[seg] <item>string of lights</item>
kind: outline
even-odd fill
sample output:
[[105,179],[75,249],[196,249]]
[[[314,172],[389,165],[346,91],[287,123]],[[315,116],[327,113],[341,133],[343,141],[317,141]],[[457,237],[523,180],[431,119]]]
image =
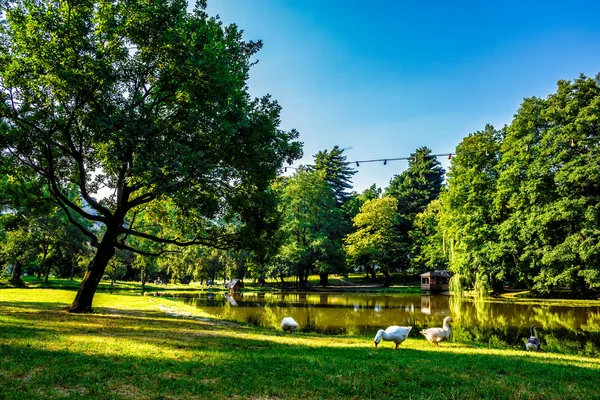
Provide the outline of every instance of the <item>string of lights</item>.
[[[416,162],[418,158],[417,156],[406,156],[402,157],[382,158],[350,161],[343,162],[344,165],[355,165],[360,168],[360,164],[369,163],[382,163],[386,166],[388,162],[399,161],[411,161]],[[462,155],[478,153],[485,153],[485,156],[489,156],[491,152],[487,149],[483,150],[479,150],[443,153],[431,154],[428,155],[424,158],[432,158],[445,157],[449,160],[458,155]],[[598,138],[590,134],[588,137],[575,140],[575,139],[556,141],[553,144],[563,144],[570,145],[570,147],[577,147],[578,143],[583,141],[586,142]],[[534,146],[539,145],[539,143],[533,144],[526,143],[524,146],[525,151],[529,151]],[[286,173],[288,169],[297,170],[301,168],[300,166],[288,166],[283,168]],[[587,143],[583,147],[588,148]]]

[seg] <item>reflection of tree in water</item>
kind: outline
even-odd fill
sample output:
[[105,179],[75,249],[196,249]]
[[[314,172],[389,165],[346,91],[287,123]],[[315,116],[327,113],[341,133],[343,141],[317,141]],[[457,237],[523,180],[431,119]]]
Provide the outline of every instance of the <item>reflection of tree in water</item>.
[[301,293],[245,293],[238,302],[239,307],[231,307],[221,294],[212,300],[206,297],[188,302],[202,308],[207,312],[225,318],[241,321],[260,320],[260,325],[280,329],[281,318],[291,315],[302,326],[320,333],[373,335],[376,330],[392,325],[413,326],[411,336],[420,337],[418,333],[422,328],[441,326],[444,317],[450,315],[454,320],[451,339],[458,342],[468,342],[498,345],[503,344],[520,348],[529,335],[529,326],[536,324],[543,346],[562,352],[584,352],[591,355],[600,345],[600,307],[563,307],[499,302],[492,300],[476,300],[445,296],[423,296],[415,295],[389,296],[363,294]]
[[468,300],[456,298],[452,298],[450,302],[450,310],[455,322],[453,336],[456,341],[483,343],[498,345],[502,343],[512,346],[521,347],[529,334],[529,327],[534,324],[538,327],[538,336],[542,342],[542,346],[549,350],[571,353],[598,354],[597,350],[600,346],[600,312],[580,307],[562,307],[539,305],[528,305],[492,302],[487,300]]

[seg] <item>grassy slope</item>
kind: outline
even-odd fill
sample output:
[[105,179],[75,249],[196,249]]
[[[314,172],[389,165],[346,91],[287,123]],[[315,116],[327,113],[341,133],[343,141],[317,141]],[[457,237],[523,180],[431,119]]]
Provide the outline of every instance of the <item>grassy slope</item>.
[[[597,382],[600,375],[600,360],[574,356],[472,347],[455,343],[444,343],[436,349],[416,334],[394,351],[392,344],[384,342],[375,350],[371,337],[346,338],[300,333],[287,336],[278,331],[207,319],[198,311],[163,298],[116,295],[98,293],[95,300],[95,314],[73,315],[60,310],[72,301],[74,292],[48,289],[2,289],[0,297],[0,399],[71,398],[189,399],[222,398],[471,398],[586,398],[598,398]],[[188,317],[176,316],[167,311],[183,310]]]

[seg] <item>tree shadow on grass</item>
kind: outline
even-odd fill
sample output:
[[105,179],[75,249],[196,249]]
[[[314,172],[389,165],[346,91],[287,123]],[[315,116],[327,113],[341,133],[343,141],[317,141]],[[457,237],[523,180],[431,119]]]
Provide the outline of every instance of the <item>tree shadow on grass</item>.
[[4,386],[5,399],[38,398],[64,398],[66,392],[73,398],[193,398],[269,397],[290,398],[577,398],[595,398],[598,369],[557,364],[550,360],[531,357],[509,357],[480,354],[459,354],[409,349],[382,351],[364,348],[318,348],[271,343],[265,350],[252,348],[255,341],[239,340],[240,346],[233,348],[229,342],[216,343],[212,349],[192,347],[178,358],[169,352],[164,358],[126,355],[108,355],[58,350],[39,349],[16,344],[0,345],[1,357],[5,361],[0,368],[1,375],[12,384]]
[[0,375],[5,382],[0,398],[12,399],[33,398],[246,398],[444,398],[597,398],[597,379],[600,374],[600,362],[584,364],[586,360],[549,354],[532,354],[454,346],[413,348],[421,346],[420,341],[410,340],[398,350],[356,346],[356,339],[332,338],[304,334],[292,336],[241,326],[225,326],[145,312],[140,315],[128,315],[48,313],[24,313],[0,321]]

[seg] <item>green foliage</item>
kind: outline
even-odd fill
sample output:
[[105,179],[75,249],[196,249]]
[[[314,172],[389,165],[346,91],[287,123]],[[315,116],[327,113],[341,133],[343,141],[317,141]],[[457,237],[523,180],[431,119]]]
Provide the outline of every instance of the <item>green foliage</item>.
[[[492,206],[496,189],[498,174],[496,167],[499,156],[499,149],[503,134],[488,124],[485,129],[471,134],[458,145],[448,173],[448,189],[442,196],[442,205],[439,215],[439,228],[443,236],[444,252],[448,258],[450,268],[453,272],[462,275],[467,281],[474,282],[478,288],[489,288],[496,281],[502,282],[507,276],[506,266],[503,259],[497,255],[497,220]],[[490,281],[477,283],[477,277],[484,277]]]
[[349,200],[343,205],[342,209],[346,215],[352,219],[360,212],[360,208],[369,200],[380,198],[382,193],[382,189],[373,184],[370,188],[366,189],[360,194],[353,192]]
[[107,275],[111,281],[111,286],[114,285],[115,281],[122,279],[127,271],[127,267],[133,264],[135,258],[135,254],[129,251],[125,251],[119,250],[109,263],[105,271]]
[[350,167],[346,161],[347,156],[343,155],[343,150],[336,145],[331,151],[319,151],[315,156],[315,167],[309,170],[325,171],[325,179],[333,189],[338,207],[343,205],[352,197],[348,192],[352,187],[351,178],[357,171]]
[[[5,9],[0,27],[0,146],[11,149],[12,160],[43,178],[53,199],[67,214],[71,223],[80,229],[98,249],[89,269],[90,278],[83,283],[72,311],[90,310],[96,278],[100,278],[115,249],[138,251],[127,239],[153,240],[165,245],[200,245],[231,247],[254,238],[275,205],[268,187],[285,161],[290,163],[301,155],[301,144],[295,141],[299,133],[279,130],[280,106],[268,96],[258,99],[249,97],[246,83],[254,55],[262,46],[261,42],[243,41],[241,31],[234,25],[225,26],[217,19],[206,15],[204,2],[199,2],[192,13],[187,13],[187,2],[178,0],[95,2],[72,3],[59,0],[42,3],[18,0]],[[157,201],[168,201],[174,222],[166,232],[135,223],[134,213]],[[67,182],[74,183],[87,206],[69,201]],[[106,227],[101,236],[76,221],[75,215]],[[92,195],[102,187],[114,194],[98,202]]]
[[519,278],[538,292],[545,293],[564,285],[576,292],[584,292],[588,286],[597,284],[595,272],[600,264],[600,232],[598,225],[600,202],[600,153],[598,130],[600,119],[600,87],[595,80],[582,76],[573,81],[559,81],[557,92],[545,99],[531,98],[524,101],[507,131],[501,150],[502,154],[499,164],[498,190],[495,196],[496,211],[501,221],[498,227],[499,237],[499,256],[511,260]]
[[447,269],[448,261],[446,249],[444,247],[444,239],[442,231],[439,227],[440,215],[442,211],[442,202],[439,198],[431,202],[423,212],[417,214],[413,225],[413,229],[408,233],[411,241],[411,267],[417,272],[424,270],[443,270]]
[[385,285],[389,287],[390,273],[398,270],[398,261],[407,248],[398,230],[399,218],[397,212],[398,202],[395,198],[386,196],[380,199],[369,200],[361,207],[361,211],[354,219],[354,226],[356,230],[345,238],[345,248],[346,256],[350,265],[361,266],[361,265],[374,267],[376,264],[386,277]]
[[403,242],[407,244],[406,251],[398,261],[404,270],[412,266],[411,261],[412,256],[409,251],[412,245],[410,235],[415,220],[418,214],[424,211],[429,203],[438,198],[441,191],[444,175],[444,171],[436,158],[431,156],[431,150],[426,147],[421,147],[411,154],[411,158],[408,169],[393,177],[384,195],[393,197],[398,200],[398,212],[400,216],[398,229],[402,236]]
[[326,274],[344,271],[344,260],[340,232],[346,228],[343,213],[336,205],[336,198],[333,190],[326,180],[325,170],[312,171],[301,169],[283,185],[281,203],[283,219],[282,228],[283,244],[273,262],[275,276],[285,276],[291,273],[297,277],[301,287],[305,287],[309,273]]

